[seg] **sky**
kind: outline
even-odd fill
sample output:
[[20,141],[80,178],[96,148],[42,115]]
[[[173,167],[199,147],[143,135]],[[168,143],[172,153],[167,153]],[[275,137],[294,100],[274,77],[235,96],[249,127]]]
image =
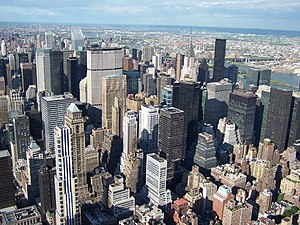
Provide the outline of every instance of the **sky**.
[[0,21],[20,22],[65,23],[83,23],[106,24],[131,24],[154,25],[176,25],[217,27],[242,28],[250,28],[288,30],[300,30],[300,0],[150,0],[48,0],[3,0],[0,4]]

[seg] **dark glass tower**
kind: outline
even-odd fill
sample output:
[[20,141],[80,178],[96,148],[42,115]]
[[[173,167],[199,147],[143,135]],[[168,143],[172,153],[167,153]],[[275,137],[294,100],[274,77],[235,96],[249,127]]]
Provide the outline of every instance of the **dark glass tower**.
[[203,61],[201,63],[199,67],[199,71],[197,81],[202,83],[203,84],[204,82],[207,83],[209,82],[209,67],[205,59],[203,59]]
[[12,206],[15,204],[14,193],[13,175],[12,170],[12,162],[11,157],[8,151],[7,150],[3,150],[1,151],[0,152],[0,177],[1,181],[0,190],[0,209]]
[[288,91],[274,88],[271,88],[269,106],[268,120],[267,120],[265,137],[270,139],[276,144],[278,148],[281,152],[285,150],[287,146],[288,142],[288,136],[290,125],[290,119],[292,111],[291,109],[292,105],[292,91]]
[[253,143],[253,136],[255,120],[256,108],[256,96],[251,92],[244,92],[240,90],[233,91],[235,92],[230,93],[229,99],[228,116],[228,120],[233,123],[237,126],[239,130],[242,143],[246,143],[249,144]]
[[81,77],[81,75],[78,70],[78,61],[77,57],[69,57],[71,58],[67,59],[67,70],[68,84],[68,88],[69,92],[71,92],[76,99],[79,99],[80,94],[79,87],[80,80],[84,78],[85,77]]
[[201,120],[202,115],[201,104],[200,92],[201,92],[199,83],[191,82],[184,82],[175,82],[173,85],[173,91],[172,106],[181,110],[185,112],[184,124],[185,136],[185,151],[190,149],[191,145],[197,140],[198,128],[198,121]]
[[168,170],[168,178],[172,178],[177,166],[176,166],[178,162],[179,166],[181,161],[185,156],[184,147],[184,117],[185,113],[182,110],[172,107],[164,109],[163,108],[160,112],[159,136],[159,150],[166,154],[166,158],[168,162],[168,168],[172,168]]
[[225,62],[226,41],[226,39],[216,39],[215,44],[214,62],[213,73],[213,81],[219,81],[224,78],[225,70],[224,64]]

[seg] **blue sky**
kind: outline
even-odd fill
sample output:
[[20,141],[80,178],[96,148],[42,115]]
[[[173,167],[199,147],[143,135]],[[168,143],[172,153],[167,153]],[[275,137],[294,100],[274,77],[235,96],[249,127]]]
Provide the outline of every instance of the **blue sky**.
[[0,2],[0,21],[29,22],[85,23],[108,24],[131,24],[176,25],[199,26],[224,27],[255,28],[263,28],[289,30],[300,30],[300,0],[150,0],[82,0],[9,0]]

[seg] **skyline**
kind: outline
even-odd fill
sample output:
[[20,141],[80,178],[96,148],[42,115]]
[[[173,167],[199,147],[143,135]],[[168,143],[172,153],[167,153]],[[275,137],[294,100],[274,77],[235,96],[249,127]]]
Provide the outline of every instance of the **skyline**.
[[[300,17],[298,13],[300,9],[300,2],[296,1],[288,1],[284,2],[277,0],[273,1],[253,0],[255,1],[229,0],[218,0],[213,2],[205,1],[196,2],[189,0],[184,2],[176,1],[165,1],[161,3],[157,0],[150,1],[146,0],[141,4],[136,0],[130,1],[125,1],[117,0],[111,1],[103,0],[99,5],[99,1],[95,0],[84,3],[77,0],[73,1],[66,1],[62,4],[60,1],[56,0],[51,1],[51,5],[48,1],[14,0],[9,2],[3,2],[0,11],[0,21],[7,22],[42,23],[62,23],[60,22],[75,24],[110,24],[159,25],[198,26],[209,27],[262,29],[287,30],[295,31],[299,31]],[[77,16],[80,11],[80,17]]]

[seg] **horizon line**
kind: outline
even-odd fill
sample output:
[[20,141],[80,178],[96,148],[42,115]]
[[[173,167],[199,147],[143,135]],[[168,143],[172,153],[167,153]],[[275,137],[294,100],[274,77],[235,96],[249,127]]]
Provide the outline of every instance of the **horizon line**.
[[0,23],[23,24],[30,24],[35,25],[33,24],[40,25],[44,24],[53,25],[99,25],[104,26],[102,25],[120,26],[118,25],[127,26],[164,26],[181,27],[192,28],[190,27],[208,28],[227,29],[239,29],[252,30],[271,31],[293,32],[298,33],[300,34],[300,30],[292,30],[280,29],[262,28],[258,28],[250,27],[252,28],[238,27],[227,27],[211,26],[191,25],[181,25],[161,24],[134,24],[128,23],[130,24],[114,23],[98,23],[86,22],[82,23],[78,22],[65,22],[67,23],[61,22],[42,22],[22,21],[23,22],[17,21],[0,21]]

